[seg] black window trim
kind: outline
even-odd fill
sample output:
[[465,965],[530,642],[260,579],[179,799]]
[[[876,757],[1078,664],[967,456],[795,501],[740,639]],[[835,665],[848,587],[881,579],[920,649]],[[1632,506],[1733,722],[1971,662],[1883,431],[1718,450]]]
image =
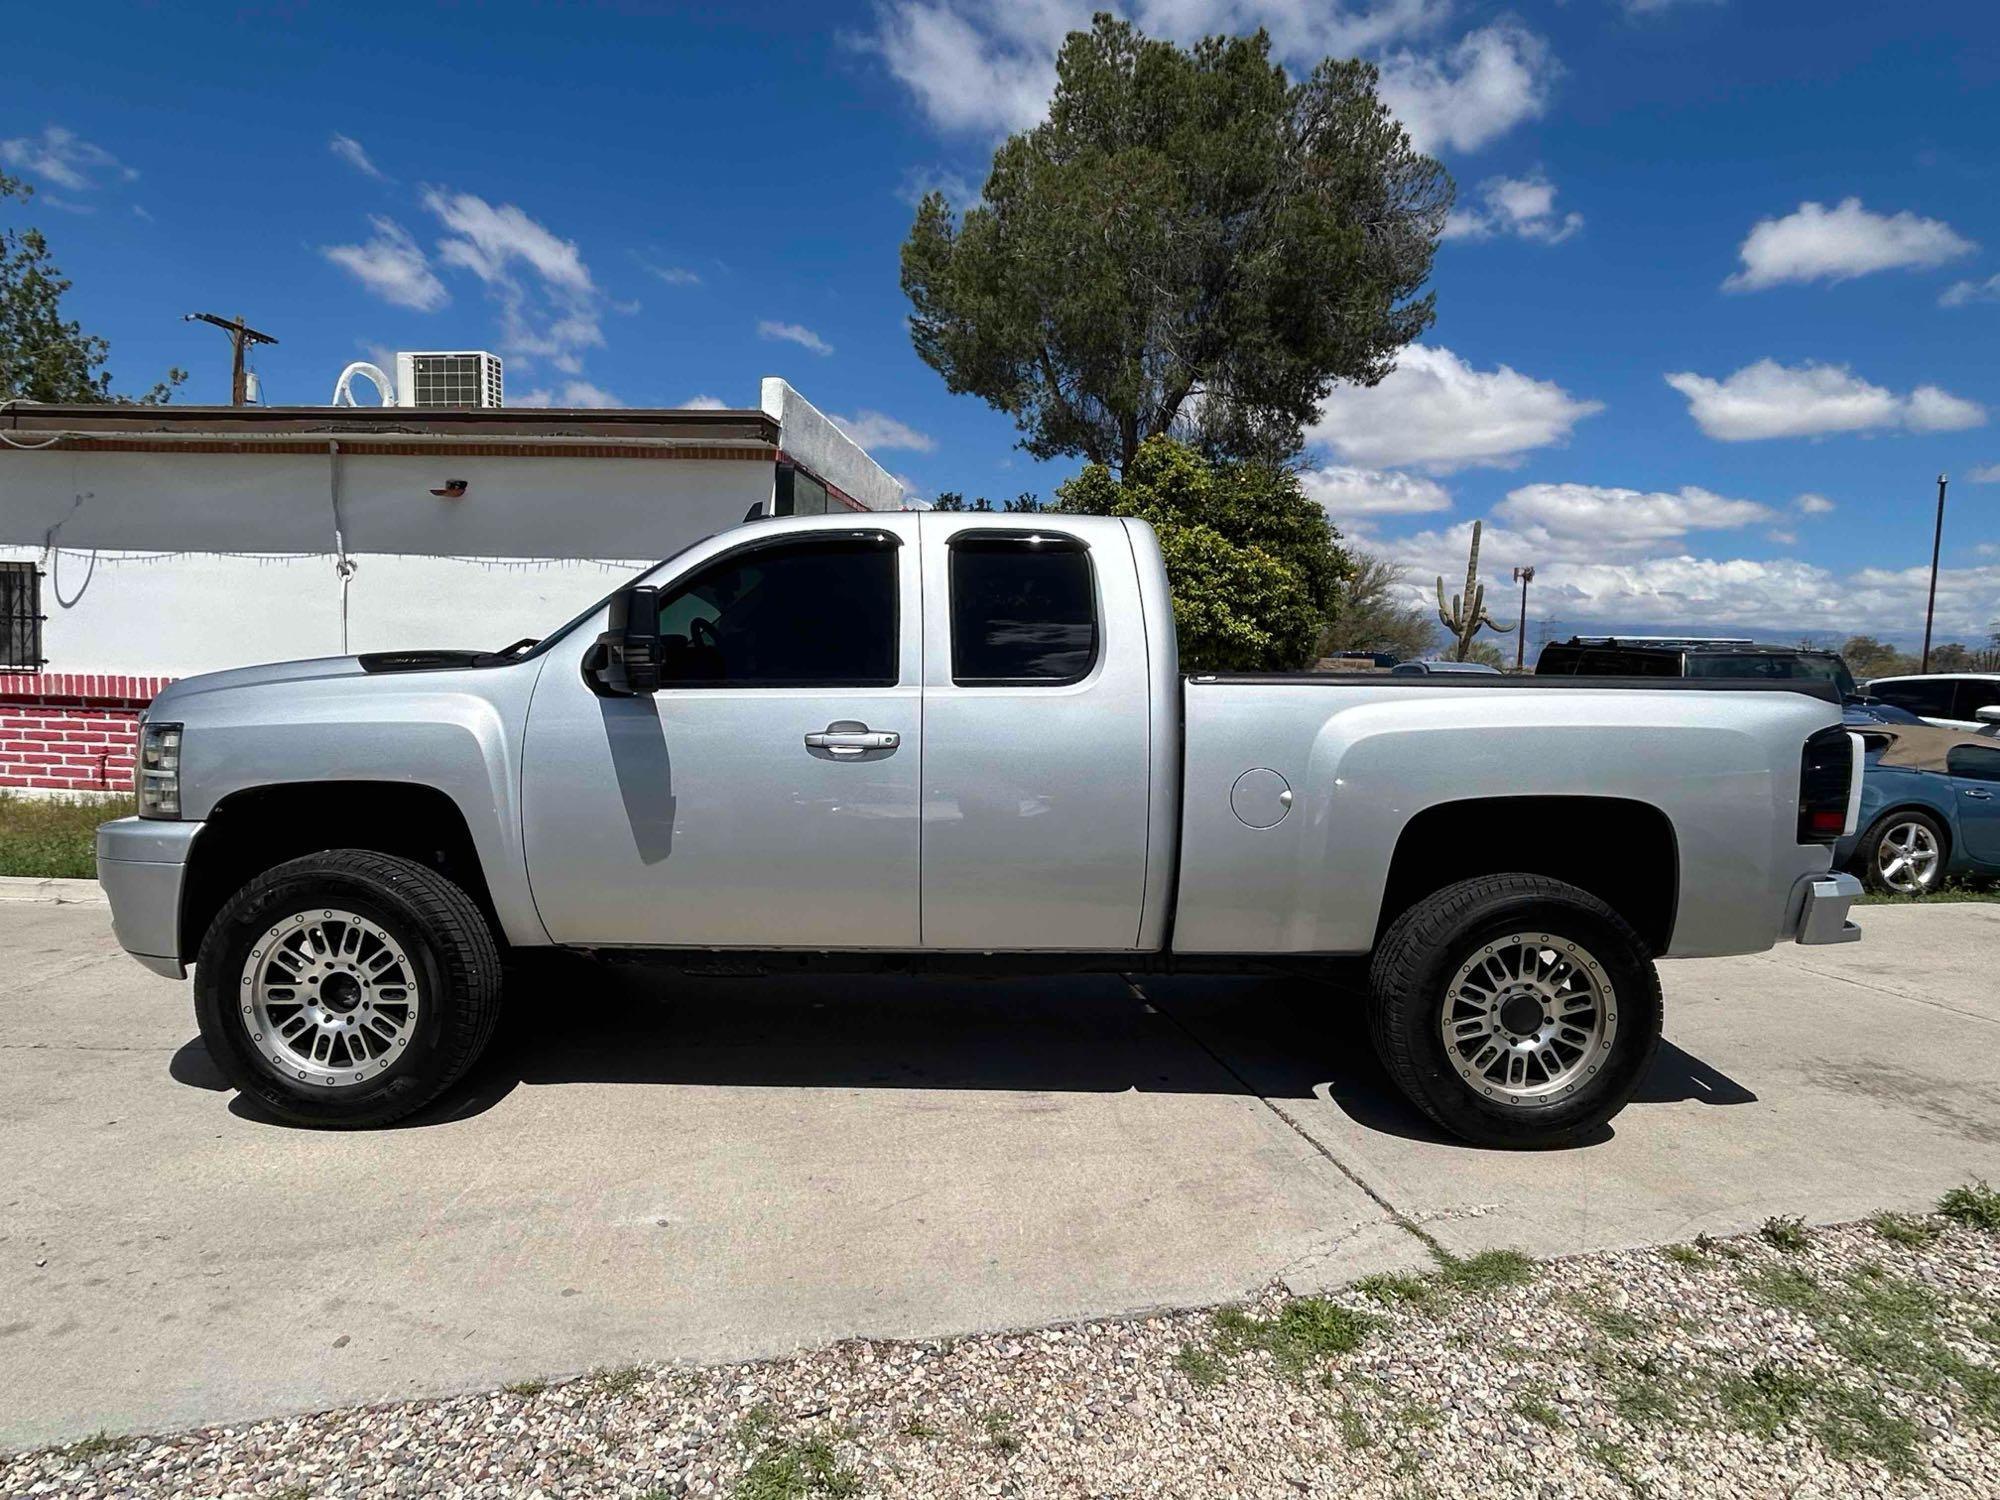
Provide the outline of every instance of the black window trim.
[[[1074,534],[1037,528],[1029,530],[980,528],[957,531],[947,539],[947,617],[953,632],[947,645],[953,686],[964,687],[1064,688],[1076,686],[1091,677],[1101,661],[1103,639],[1101,598],[1090,544]],[[964,544],[991,545],[1046,546],[1049,550],[1081,554],[1089,581],[1091,637],[1089,655],[1081,671],[1067,677],[959,677],[956,668],[956,625],[957,551]]]
[[[41,609],[41,579],[46,575],[34,561],[0,561],[0,574],[23,580],[24,587],[11,587],[6,591],[12,606],[0,619],[0,646],[7,648],[0,652],[0,673],[39,674],[46,665],[44,625],[48,616]],[[17,657],[11,648],[17,640],[22,648]]]
[[852,545],[867,542],[889,549],[894,566],[891,611],[892,672],[889,678],[833,682],[796,680],[762,680],[753,682],[705,680],[661,681],[657,693],[781,690],[856,691],[878,692],[903,685],[902,622],[902,577],[898,556],[904,540],[891,530],[865,527],[833,527],[753,539],[715,553],[659,589],[662,606],[683,592],[685,588],[720,564],[736,561],[748,554],[824,546],[831,542]]

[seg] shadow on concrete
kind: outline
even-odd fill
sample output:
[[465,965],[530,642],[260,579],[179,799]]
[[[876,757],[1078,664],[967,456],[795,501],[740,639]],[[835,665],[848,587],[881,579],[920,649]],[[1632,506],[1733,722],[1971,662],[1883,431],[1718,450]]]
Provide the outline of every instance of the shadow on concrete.
[[[1054,1092],[1251,1093],[1277,1102],[1327,1099],[1364,1128],[1423,1141],[1460,1146],[1403,1099],[1373,1054],[1358,993],[1282,977],[1141,979],[1143,999],[1113,974],[991,980],[867,975],[696,977],[553,954],[533,957],[510,973],[508,1004],[492,1047],[464,1082],[396,1128],[422,1128],[482,1114],[523,1084],[611,1083],[823,1089],[949,1089]],[[1635,1103],[1755,1101],[1749,1090],[1670,1043],[1664,1043]],[[197,1038],[176,1053],[169,1073],[189,1087],[227,1087]],[[263,1110],[237,1096],[230,1109],[246,1119],[271,1120]]]

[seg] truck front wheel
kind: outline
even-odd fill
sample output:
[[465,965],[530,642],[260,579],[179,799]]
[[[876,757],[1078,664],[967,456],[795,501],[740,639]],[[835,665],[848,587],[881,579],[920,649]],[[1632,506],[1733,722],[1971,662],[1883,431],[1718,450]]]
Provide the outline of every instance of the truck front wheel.
[[194,991],[197,1021],[209,1052],[230,1081],[272,1113],[297,1124],[335,1128],[383,1125],[426,1105],[466,1072],[490,1040],[499,1012],[501,965],[493,935],[478,907],[463,890],[426,865],[368,850],[331,850],[290,861],[257,876],[227,902],[210,926],[197,957]]
[[1627,1104],[1649,1066],[1660,1038],[1662,1007],[1657,975],[1643,939],[1609,907],[1581,889],[1541,876],[1502,873],[1449,885],[1412,906],[1390,928],[1371,961],[1371,1024],[1378,1054],[1401,1090],[1439,1126],[1475,1144],[1515,1148],[1569,1145],[1599,1128]]

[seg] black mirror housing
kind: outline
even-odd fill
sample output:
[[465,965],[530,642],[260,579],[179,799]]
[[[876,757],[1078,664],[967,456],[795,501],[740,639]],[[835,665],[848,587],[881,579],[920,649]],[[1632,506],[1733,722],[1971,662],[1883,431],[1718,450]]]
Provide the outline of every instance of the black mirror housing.
[[661,658],[658,623],[659,589],[651,585],[634,585],[615,594],[610,603],[606,628],[584,662],[586,675],[595,690],[613,696],[652,695],[660,686]]

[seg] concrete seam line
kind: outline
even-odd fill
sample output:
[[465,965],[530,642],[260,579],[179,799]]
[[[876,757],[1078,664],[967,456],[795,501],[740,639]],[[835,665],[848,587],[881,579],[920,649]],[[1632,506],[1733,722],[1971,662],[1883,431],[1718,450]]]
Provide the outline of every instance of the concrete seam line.
[[45,877],[0,876],[0,901],[107,906],[108,902],[101,886],[94,880]]
[[1157,1006],[1129,973],[1121,976],[1134,996],[1167,1020],[1241,1086],[1244,1092],[1264,1106],[1380,1208],[1392,1224],[1413,1236],[1443,1265],[1453,1258],[1437,1240],[1359,1174],[1336,1156],[1287,1111],[1257,1090],[1247,1078],[1191,1028],[1169,1011]]

